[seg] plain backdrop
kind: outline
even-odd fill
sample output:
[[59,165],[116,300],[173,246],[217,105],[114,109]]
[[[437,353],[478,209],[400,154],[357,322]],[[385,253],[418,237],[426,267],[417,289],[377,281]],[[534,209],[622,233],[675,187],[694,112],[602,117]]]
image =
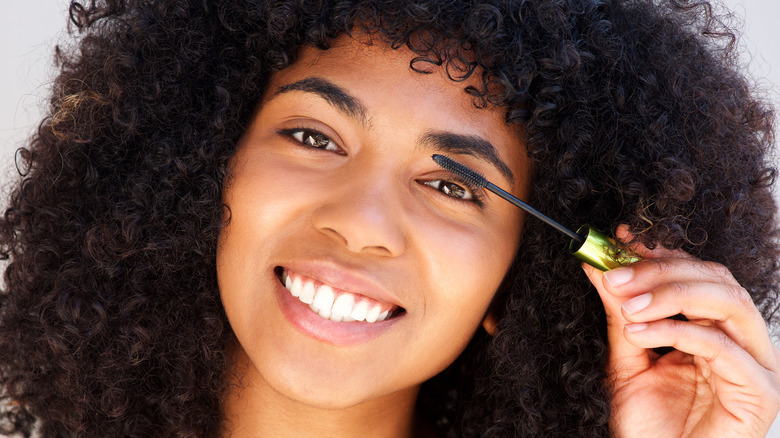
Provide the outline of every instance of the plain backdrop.
[[[24,144],[37,126],[48,103],[49,84],[53,76],[51,59],[57,42],[67,38],[66,32],[68,0],[4,0],[3,12],[0,16],[0,195],[5,195],[8,184],[16,178],[13,162],[15,150]],[[738,43],[743,53],[743,64],[765,97],[772,100],[780,113],[780,24],[780,0],[725,0],[723,6],[730,10],[733,18],[743,34]],[[780,421],[776,421],[769,437],[780,438]],[[776,197],[779,191],[775,188]]]

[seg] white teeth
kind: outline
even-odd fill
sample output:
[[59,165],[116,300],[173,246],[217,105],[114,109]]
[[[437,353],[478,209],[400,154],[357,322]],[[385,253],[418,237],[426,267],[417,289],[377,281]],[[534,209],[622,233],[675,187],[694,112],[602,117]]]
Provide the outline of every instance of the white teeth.
[[[315,290],[314,286],[312,282],[306,282],[303,287],[300,293],[299,300],[307,304],[312,304],[315,297]],[[295,281],[300,281],[297,277]]]
[[348,315],[356,321],[364,321],[366,318],[366,313],[368,313],[368,301],[364,300],[360,300],[352,309],[352,312]]
[[368,303],[366,300],[362,300],[356,304],[353,308],[351,314],[350,312],[350,317],[357,321],[361,321],[365,320],[368,309]]
[[[301,279],[296,277],[292,282],[291,287],[290,285],[289,289],[291,293],[294,297],[299,297],[301,293],[302,285]],[[288,276],[288,280],[289,282],[289,278]]]
[[321,309],[320,308],[318,312],[314,306],[313,308],[313,304],[309,307],[314,311],[321,317],[325,319],[331,319],[331,313],[332,313],[330,308],[325,308]]
[[332,310],[331,311],[334,301],[334,293],[332,288],[326,285],[322,285],[318,289],[312,305],[313,306],[318,309],[318,314],[322,317],[327,319],[331,316]]
[[380,305],[374,305],[368,312],[365,318],[366,322],[373,323],[377,321],[379,316],[381,312],[381,308]]
[[338,316],[342,318],[350,315],[354,304],[354,297],[350,294],[343,294],[337,298],[333,304],[332,308],[332,312],[333,316]]
[[371,323],[385,320],[390,314],[390,309],[382,311],[382,305],[364,297],[362,299],[348,292],[340,292],[337,298],[332,287],[323,284],[316,289],[312,280],[303,281],[299,276],[291,276],[284,271],[281,276],[282,281],[291,294],[302,302],[309,305],[310,309],[321,317],[336,322],[347,322],[364,321]]
[[288,290],[292,288],[292,283],[293,285],[292,279],[285,273],[283,274],[284,280],[284,282],[285,286]]

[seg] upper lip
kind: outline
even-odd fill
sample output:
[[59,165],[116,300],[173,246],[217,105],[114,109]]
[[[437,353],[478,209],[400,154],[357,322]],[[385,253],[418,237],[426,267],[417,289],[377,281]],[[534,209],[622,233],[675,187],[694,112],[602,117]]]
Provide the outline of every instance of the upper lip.
[[345,266],[337,262],[328,260],[319,260],[315,261],[298,261],[290,262],[280,265],[283,269],[288,269],[296,274],[311,278],[340,290],[365,296],[378,301],[400,306],[400,301],[396,295],[384,288],[376,281],[359,270]]

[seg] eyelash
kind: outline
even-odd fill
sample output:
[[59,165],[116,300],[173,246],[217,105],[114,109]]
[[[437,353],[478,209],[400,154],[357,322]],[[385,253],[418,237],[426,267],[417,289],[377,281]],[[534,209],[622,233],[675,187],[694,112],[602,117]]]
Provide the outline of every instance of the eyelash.
[[[480,207],[483,205],[482,198],[478,188],[475,187],[468,182],[455,175],[453,175],[451,180],[443,180],[441,179],[426,181],[422,183],[431,187],[440,192],[449,198],[459,202],[462,202],[471,204],[475,204]],[[442,191],[442,184],[448,184],[453,185],[465,191],[472,198],[462,198],[451,195]],[[438,188],[433,184],[438,183]]]
[[[474,204],[481,207],[483,205],[482,196],[477,188],[464,179],[453,173],[450,180],[444,180],[440,179],[427,181],[423,181],[422,183],[438,191],[449,198],[459,202]],[[343,154],[343,152],[331,138],[315,129],[302,128],[290,128],[277,130],[279,134],[289,137],[304,147],[329,151],[336,153]],[[448,184],[453,185],[463,190],[471,198],[461,198],[445,193],[442,189],[442,184]],[[320,137],[320,140],[327,140],[326,147],[319,147],[313,144],[308,144],[306,141],[310,139],[316,142],[315,137]],[[327,145],[332,145],[333,149],[329,149]],[[311,134],[305,137],[305,133]]]
[[[277,133],[291,138],[303,146],[308,148],[324,150],[342,154],[344,153],[331,138],[324,134],[314,129],[306,128],[289,128],[287,129],[280,129]],[[310,139],[316,143],[315,137],[320,137],[320,140],[327,140],[327,143],[325,147],[321,147],[306,142]],[[304,135],[308,132],[308,136]]]

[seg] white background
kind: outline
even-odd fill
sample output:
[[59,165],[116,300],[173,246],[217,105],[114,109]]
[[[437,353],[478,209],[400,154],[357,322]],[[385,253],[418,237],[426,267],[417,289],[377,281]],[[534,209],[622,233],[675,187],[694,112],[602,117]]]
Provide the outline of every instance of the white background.
[[[0,18],[0,199],[4,199],[8,184],[14,177],[15,170],[13,164],[14,151],[26,141],[40,121],[42,109],[46,107],[50,81],[52,77],[51,60],[55,43],[66,36],[67,0],[6,0]],[[780,33],[780,0],[725,0],[725,5],[732,11],[744,34],[738,45],[745,51],[743,59],[745,66],[767,98],[773,100],[780,113]],[[769,436],[775,438],[780,438],[780,420],[776,422]]]

